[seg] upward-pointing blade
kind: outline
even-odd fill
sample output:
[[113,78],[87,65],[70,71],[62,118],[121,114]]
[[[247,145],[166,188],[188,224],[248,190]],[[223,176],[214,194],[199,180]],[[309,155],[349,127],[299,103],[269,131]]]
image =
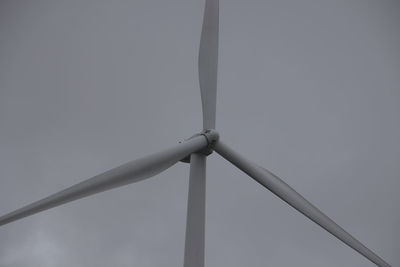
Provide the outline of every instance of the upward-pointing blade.
[[219,21],[219,0],[206,0],[201,37],[199,55],[198,63],[199,71],[199,80],[201,92],[203,116],[203,129],[215,129],[216,111],[216,100],[217,78],[218,54],[218,43]]
[[266,188],[293,207],[300,212],[323,228],[346,244],[380,267],[390,267],[390,265],[342,228],[303,197],[297,192],[278,177],[267,170],[249,161],[220,141],[214,146],[215,151],[251,177]]
[[69,202],[117,187],[140,181],[144,179],[149,178],[161,172],[170,167],[191,153],[198,151],[207,147],[208,143],[207,139],[203,135],[198,135],[175,146],[166,150],[132,161],[93,177],[59,192],[0,217],[0,226],[25,217]]

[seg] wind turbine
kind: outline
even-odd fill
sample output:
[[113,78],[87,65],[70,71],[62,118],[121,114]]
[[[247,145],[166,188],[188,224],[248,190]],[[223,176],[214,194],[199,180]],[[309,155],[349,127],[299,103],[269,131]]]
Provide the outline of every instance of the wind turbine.
[[201,92],[203,116],[203,131],[168,149],[127,163],[86,180],[0,217],[0,226],[51,208],[88,196],[149,178],[167,169],[180,161],[190,163],[190,174],[187,211],[187,219],[184,258],[184,267],[204,267],[205,205],[206,157],[215,151],[291,206],[378,266],[384,267],[391,266],[361,243],[274,174],[252,162],[242,156],[220,140],[219,135],[215,129],[218,51],[219,11],[219,0],[206,0],[199,53],[199,79]]

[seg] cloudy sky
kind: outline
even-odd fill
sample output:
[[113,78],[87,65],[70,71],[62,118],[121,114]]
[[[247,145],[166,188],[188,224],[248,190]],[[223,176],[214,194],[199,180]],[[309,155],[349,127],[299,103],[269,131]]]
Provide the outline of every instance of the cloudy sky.
[[[400,5],[397,1],[341,0],[268,1],[252,0],[221,0],[219,74],[217,108],[217,128],[225,142],[246,156],[277,174],[362,242],[394,266],[400,266],[400,212],[400,119]],[[0,0],[0,214],[6,213],[125,162],[168,147],[201,130],[201,104],[197,73],[197,58],[204,0],[39,0],[35,1]],[[189,165],[180,163],[167,171],[151,179],[83,199],[24,219],[0,228],[0,267],[139,266],[182,266]],[[214,153],[208,160],[206,243],[206,266],[350,266],[361,267],[374,265],[320,228]]]

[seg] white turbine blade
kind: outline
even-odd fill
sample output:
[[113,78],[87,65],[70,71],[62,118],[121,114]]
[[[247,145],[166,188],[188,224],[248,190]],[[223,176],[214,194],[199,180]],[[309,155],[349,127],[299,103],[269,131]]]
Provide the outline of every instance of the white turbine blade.
[[219,0],[206,0],[204,14],[201,37],[198,62],[199,72],[199,79],[202,99],[203,121],[203,125],[204,129],[215,129],[216,109],[217,72],[218,60],[218,43],[219,21]]
[[195,153],[190,155],[190,170],[189,189],[188,196],[187,217],[184,260],[184,267],[204,267],[205,223],[205,216],[206,170],[206,156],[200,153]]
[[170,167],[191,153],[201,150],[208,146],[208,142],[206,137],[202,135],[198,135],[164,151],[147,156],[127,163],[98,175],[79,183],[59,192],[0,217],[0,226],[22,218],[66,203],[75,200],[117,187],[125,185],[151,177],[161,172]]
[[225,144],[220,141],[214,146],[215,151],[269,190],[293,207],[333,235],[358,252],[378,266],[385,267],[390,267],[390,265],[377,255],[361,243],[342,228],[288,185],[275,175],[244,158]]

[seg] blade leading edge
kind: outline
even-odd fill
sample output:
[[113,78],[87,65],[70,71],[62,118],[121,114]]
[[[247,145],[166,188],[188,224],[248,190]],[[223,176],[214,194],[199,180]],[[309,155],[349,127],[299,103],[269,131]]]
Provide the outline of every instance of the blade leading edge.
[[215,129],[216,111],[216,101],[217,79],[218,53],[219,14],[219,0],[206,0],[204,14],[201,37],[198,62],[199,74],[199,80],[201,92],[203,116],[203,129]]
[[380,267],[390,267],[390,265],[352,236],[327,216],[274,174],[244,158],[225,144],[220,141],[213,147],[215,151],[251,177],[297,210],[316,223],[343,242]]
[[59,192],[0,217],[0,226],[25,217],[69,202],[75,200],[108,190],[121,186],[140,181],[144,179],[149,178],[161,172],[170,167],[191,153],[198,151],[208,146],[208,141],[204,136],[200,135],[194,137],[166,150],[127,163],[98,175],[79,183]]
[[189,190],[188,194],[187,217],[184,262],[184,267],[204,267],[205,228],[205,208],[206,186],[206,156],[200,153],[195,153],[190,155],[190,169]]

